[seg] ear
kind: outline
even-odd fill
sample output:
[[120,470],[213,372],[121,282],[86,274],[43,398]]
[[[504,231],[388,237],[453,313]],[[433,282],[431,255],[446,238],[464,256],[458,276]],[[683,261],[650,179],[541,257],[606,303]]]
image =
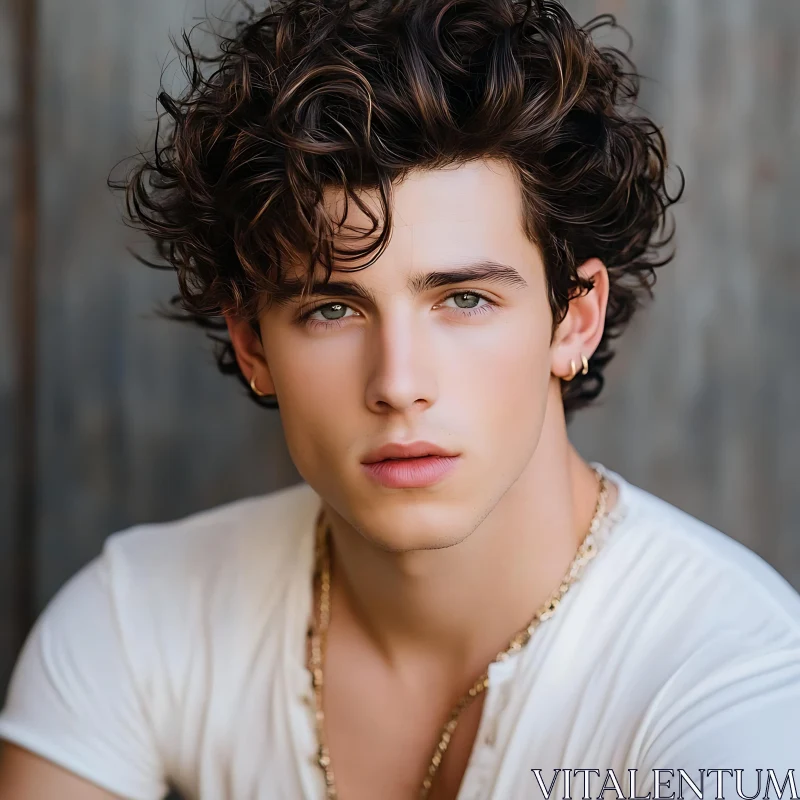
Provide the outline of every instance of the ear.
[[597,257],[588,260],[577,269],[580,275],[593,281],[594,287],[587,293],[575,297],[570,301],[567,313],[557,330],[551,348],[551,373],[558,377],[568,378],[571,371],[571,359],[580,372],[582,363],[581,358],[582,354],[588,360],[596,349],[603,335],[606,311],[609,293],[609,277],[605,266]]
[[229,335],[240,370],[248,381],[255,380],[255,384],[259,391],[265,394],[275,394],[275,389],[266,359],[261,336],[254,328],[250,322],[232,313],[224,313]]

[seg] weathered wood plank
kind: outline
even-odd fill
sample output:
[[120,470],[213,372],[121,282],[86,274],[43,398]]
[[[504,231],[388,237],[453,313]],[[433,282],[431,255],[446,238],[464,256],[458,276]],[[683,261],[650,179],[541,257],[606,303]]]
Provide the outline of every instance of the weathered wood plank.
[[17,447],[16,431],[17,404],[15,362],[15,338],[13,312],[13,245],[12,230],[14,215],[14,154],[17,126],[17,52],[14,46],[16,20],[10,0],[0,0],[0,324],[3,328],[0,332],[0,699],[4,695],[19,637],[17,622],[19,584],[15,561],[18,539],[18,508],[15,500],[16,478],[15,466]]
[[69,575],[97,552],[108,533],[140,521],[171,518],[247,494],[268,490],[298,480],[285,449],[277,412],[261,411],[247,401],[236,383],[217,374],[201,333],[151,317],[155,302],[167,300],[174,289],[173,278],[138,265],[124,249],[128,245],[144,246],[144,241],[121,224],[119,198],[108,191],[104,181],[115,163],[147,144],[154,127],[155,101],[162,65],[172,59],[168,33],[178,34],[206,11],[222,13],[231,2],[161,0],[135,4],[121,0],[42,0],[41,161],[42,165],[41,320],[42,343],[40,441],[41,487],[38,598],[42,606]]

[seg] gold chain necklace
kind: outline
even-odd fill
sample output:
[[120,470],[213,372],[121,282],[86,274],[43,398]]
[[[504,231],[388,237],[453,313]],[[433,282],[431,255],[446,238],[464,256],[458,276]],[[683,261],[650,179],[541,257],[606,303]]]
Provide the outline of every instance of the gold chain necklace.
[[[321,511],[317,520],[317,574],[321,580],[316,624],[312,627],[309,663],[314,691],[316,712],[315,717],[318,743],[317,762],[324,774],[326,789],[326,800],[337,800],[337,792],[324,730],[324,714],[322,702],[324,656],[330,617],[330,532],[328,526],[323,526],[324,516]],[[599,481],[599,487],[595,510],[590,526],[559,586],[534,616],[527,626],[517,633],[491,663],[504,660],[527,644],[535,628],[554,613],[564,595],[581,574],[584,567],[597,553],[595,536],[605,515],[609,491],[608,480],[596,468],[592,467]],[[476,697],[489,687],[488,667],[455,705],[441,731],[439,742],[435,748],[420,790],[420,800],[427,800],[433,781],[463,711]]]

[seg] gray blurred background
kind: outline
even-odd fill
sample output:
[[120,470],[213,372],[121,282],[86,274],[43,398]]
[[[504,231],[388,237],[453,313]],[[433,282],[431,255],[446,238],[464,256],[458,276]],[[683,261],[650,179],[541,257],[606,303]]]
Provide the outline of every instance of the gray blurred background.
[[[260,410],[247,400],[238,383],[218,375],[202,333],[153,317],[152,308],[175,290],[172,275],[141,267],[125,249],[145,242],[120,221],[120,199],[105,187],[115,162],[151,145],[161,69],[169,89],[181,78],[168,38],[209,14],[227,16],[234,3],[224,0],[0,0],[0,586],[0,697],[19,646],[34,617],[70,575],[98,553],[107,534],[136,523],[170,519],[245,495],[267,491],[300,481],[285,448],[278,412]],[[747,544],[800,589],[800,401],[798,334],[800,327],[800,193],[800,3],[795,0],[567,0],[579,23],[610,11],[635,37],[630,55],[644,76],[640,106],[662,126],[673,158],[685,171],[689,185],[676,209],[678,258],[659,273],[655,300],[622,339],[600,406],[579,414],[570,430],[581,452]],[[603,33],[598,42],[626,47],[623,35]]]

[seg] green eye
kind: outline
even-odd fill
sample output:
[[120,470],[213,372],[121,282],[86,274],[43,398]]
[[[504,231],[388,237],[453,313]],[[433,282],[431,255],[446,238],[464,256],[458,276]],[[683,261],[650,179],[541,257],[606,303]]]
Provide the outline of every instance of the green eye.
[[457,306],[459,301],[465,298],[476,298],[476,301],[472,305],[462,306],[459,305],[459,307],[469,309],[474,308],[481,299],[486,299],[476,293],[472,292],[459,292],[459,293],[451,295],[446,299],[452,298],[456,300]]

